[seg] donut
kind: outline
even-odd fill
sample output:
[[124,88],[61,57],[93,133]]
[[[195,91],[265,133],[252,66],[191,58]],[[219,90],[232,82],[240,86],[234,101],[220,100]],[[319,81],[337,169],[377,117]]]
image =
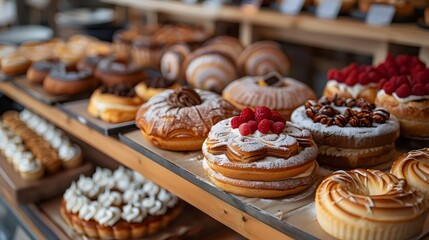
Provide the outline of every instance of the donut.
[[59,60],[55,59],[50,59],[46,60],[43,60],[32,64],[28,70],[26,76],[28,81],[33,82],[31,83],[41,84],[44,82],[43,81],[49,73],[51,69],[52,69],[59,66],[60,62]]
[[1,62],[3,58],[11,54],[17,50],[16,46],[10,44],[4,43],[0,43],[0,70],[1,68]]
[[316,192],[315,200],[317,219],[320,225],[324,230],[335,238],[344,239],[366,239],[370,240],[375,239],[379,240],[408,239],[420,233],[426,218],[428,207],[428,202],[421,193],[410,187],[405,179],[398,179],[395,175],[376,170],[357,169],[349,171],[339,171],[335,172],[324,180],[319,186]]
[[165,79],[172,81],[184,81],[185,77],[184,74],[183,63],[186,57],[191,51],[188,45],[184,44],[177,44],[169,47],[164,53],[160,61],[160,67],[162,75]]
[[282,77],[277,74],[270,74],[264,77],[253,77],[249,76],[238,79],[229,84],[223,91],[222,94],[225,99],[239,109],[244,109],[245,107],[249,107],[253,109],[259,106],[269,106],[274,110],[280,112],[288,121],[293,110],[302,105],[308,100],[313,99],[317,99],[316,94],[307,86],[305,84],[290,78]]
[[[273,123],[271,132],[265,130],[260,125],[268,124],[268,130],[271,122],[259,119],[259,125],[253,117],[246,117],[247,122],[236,124],[236,120],[244,116],[249,109],[243,111],[239,116],[221,121],[213,126],[203,146],[202,150],[204,157],[203,166],[211,181],[217,186],[225,191],[239,195],[249,197],[271,198],[280,197],[301,192],[312,185],[317,176],[318,166],[316,159],[318,153],[317,146],[314,142],[310,133],[282,120]],[[252,130],[250,126],[252,121],[257,127]],[[259,107],[254,111],[258,114]],[[250,130],[245,130],[249,126]],[[249,115],[255,116],[255,113]]]
[[66,44],[62,45],[58,45],[53,51],[54,51],[54,56],[57,58],[67,66],[73,69],[76,69],[76,65],[80,59],[82,59],[85,55],[85,48],[82,47],[84,46],[73,46],[70,44]]
[[98,84],[98,82],[90,72],[84,71],[67,71],[64,66],[52,69],[48,75],[43,82],[43,87],[46,92],[55,95],[74,95],[86,92],[96,88]]
[[162,92],[167,89],[177,89],[181,86],[178,82],[167,80],[160,76],[150,76],[135,86],[135,91],[139,97],[143,99],[145,101],[147,101],[152,97]]
[[212,49],[209,45],[208,47],[198,49],[190,54],[186,59],[184,64],[185,74],[187,82],[191,87],[213,91],[220,94],[224,88],[231,82],[237,78],[236,65],[234,59],[224,52]]
[[147,102],[141,106],[136,116],[136,125],[140,128],[143,135],[148,140],[155,146],[162,149],[176,151],[187,151],[200,150],[212,126],[223,119],[233,116],[237,113],[236,109],[218,95],[207,91],[197,89],[193,90],[189,88],[180,88],[175,90],[168,89],[153,97]]
[[222,48],[232,55],[232,58],[238,61],[238,59],[241,53],[244,49],[244,47],[241,43],[240,40],[234,37],[226,36],[218,36],[216,37],[211,39],[204,43],[204,46],[219,46],[219,48]]
[[103,84],[108,86],[121,85],[135,85],[140,82],[144,79],[146,75],[143,69],[139,66],[131,62],[121,60],[110,57],[109,58],[105,58],[99,61],[96,69],[95,74],[100,80]]
[[165,43],[156,41],[149,37],[145,37],[141,37],[135,38],[133,42],[131,54],[132,54],[132,58],[139,66],[144,67],[148,67],[156,69],[160,69],[160,61],[163,54],[167,45]]
[[31,61],[17,51],[3,57],[0,64],[2,72],[6,75],[17,75],[25,73],[30,66],[31,65]]
[[310,100],[293,112],[291,118],[292,122],[305,129],[309,130],[312,134],[315,141],[319,147],[319,154],[317,159],[320,163],[339,168],[346,168],[369,167],[392,161],[395,154],[395,141],[399,136],[399,122],[394,116],[390,116],[389,112],[385,109],[381,108],[377,108],[363,99],[356,100],[351,98],[347,99],[335,96],[334,98],[321,97],[318,102]]
[[393,164],[390,172],[400,179],[405,179],[408,183],[410,185],[421,192],[427,197],[429,197],[429,148],[422,148],[424,149],[413,150],[400,156]]
[[288,58],[284,53],[281,48],[277,43],[270,41],[260,41],[252,44],[248,45],[240,55],[238,61],[238,67],[239,71],[242,76],[262,76],[274,71],[278,72],[280,75],[285,76],[289,73],[290,64]]
[[118,123],[130,121],[135,119],[136,113],[137,111],[143,103],[143,100],[136,95],[132,86],[120,85],[108,87],[106,86],[102,86],[94,91],[90,98],[88,108],[88,112],[93,116],[99,118],[105,122],[114,123]]
[[328,81],[325,87],[324,86],[323,96],[329,97],[333,97],[334,95],[338,95],[345,98],[362,98],[370,103],[374,103],[378,90],[378,84],[383,77],[377,70],[377,69],[369,65],[358,65],[353,63],[344,68],[340,70],[334,68],[329,70],[327,76]]
[[94,75],[96,72],[97,65],[104,57],[100,55],[90,55],[92,56],[87,56],[83,58],[77,63],[76,67],[79,71],[83,71],[83,70],[92,72]]

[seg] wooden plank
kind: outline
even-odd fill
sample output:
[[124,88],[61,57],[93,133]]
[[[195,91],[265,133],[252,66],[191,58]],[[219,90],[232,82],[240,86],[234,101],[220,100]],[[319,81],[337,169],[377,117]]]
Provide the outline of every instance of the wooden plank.
[[268,235],[272,239],[290,239],[288,236],[260,221],[246,213],[228,204],[200,188],[149,159],[113,138],[107,137],[96,131],[80,123],[59,110],[55,107],[46,105],[37,101],[12,85],[7,83],[0,83],[0,90],[4,92],[9,97],[20,103],[30,110],[36,112],[54,124],[85,142],[126,166],[139,172],[184,200],[249,239],[264,239]]

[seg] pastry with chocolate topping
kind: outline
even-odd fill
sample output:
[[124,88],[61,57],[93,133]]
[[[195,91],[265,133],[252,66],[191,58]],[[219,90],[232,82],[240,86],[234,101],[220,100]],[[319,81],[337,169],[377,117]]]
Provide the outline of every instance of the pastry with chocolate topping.
[[135,90],[138,96],[142,98],[143,100],[147,101],[152,97],[162,92],[167,89],[176,89],[180,87],[180,85],[178,82],[165,79],[160,75],[156,75],[158,76],[152,76],[147,78],[142,82],[141,82],[135,86]]
[[139,66],[132,62],[122,60],[109,57],[110,58],[105,58],[99,61],[96,69],[95,74],[100,80],[104,85],[111,86],[124,84],[129,85],[136,85],[144,79],[146,75],[143,69]]
[[237,109],[223,99],[217,94],[202,90],[197,89],[193,90],[189,88],[181,88],[174,90],[169,89],[152,97],[149,101],[142,105],[137,114],[136,119],[136,125],[140,128],[143,135],[153,144],[157,147],[163,149],[177,151],[187,151],[200,150],[203,143],[213,125],[222,120],[237,114]]
[[139,108],[144,102],[135,92],[133,86],[129,85],[119,85],[109,86],[103,85],[94,91],[90,99],[88,107],[88,111],[92,116],[97,117],[106,122],[113,123],[117,123],[130,121],[134,119]]
[[42,84],[44,80],[51,70],[55,67],[59,66],[60,62],[58,59],[50,59],[46,60],[43,60],[32,64],[28,70],[27,69],[27,74],[26,76],[28,81],[38,84]]
[[318,162],[335,167],[344,168],[372,167],[392,160],[395,154],[395,141],[399,135],[399,123],[396,117],[390,115],[390,114],[385,108],[379,108],[363,99],[344,98],[336,95],[333,98],[323,97],[317,101],[307,101],[304,106],[297,109],[292,113],[291,120],[299,126],[310,131],[319,147]]

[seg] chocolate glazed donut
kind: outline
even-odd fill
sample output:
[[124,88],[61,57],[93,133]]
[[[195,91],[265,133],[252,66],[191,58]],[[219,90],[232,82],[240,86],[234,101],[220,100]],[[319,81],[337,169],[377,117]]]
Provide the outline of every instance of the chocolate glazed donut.
[[143,69],[132,62],[129,62],[117,59],[111,58],[106,58],[99,61],[96,68],[95,75],[100,79],[103,84],[107,86],[122,85],[135,85],[140,82],[144,79],[146,75]]
[[39,84],[42,84],[44,80],[49,73],[53,68],[58,66],[61,62],[57,59],[50,59],[46,60],[43,60],[32,64],[30,68],[28,69],[27,73],[27,77],[28,81]]
[[97,87],[98,83],[91,72],[85,71],[67,71],[63,64],[51,70],[49,74],[45,79],[43,83],[43,87],[45,91],[51,94],[58,95],[73,95],[93,90]]

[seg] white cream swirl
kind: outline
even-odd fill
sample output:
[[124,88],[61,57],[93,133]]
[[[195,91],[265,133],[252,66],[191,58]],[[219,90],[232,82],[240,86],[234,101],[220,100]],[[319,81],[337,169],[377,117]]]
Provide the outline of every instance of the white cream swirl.
[[146,179],[143,175],[136,171],[133,171],[133,180],[136,184],[143,185],[146,180]]
[[71,145],[62,145],[59,149],[58,151],[60,159],[64,161],[68,161],[72,159],[77,155],[78,149],[77,145],[73,144],[69,144]]
[[163,204],[164,205],[171,208],[171,207],[175,206],[178,200],[176,196],[174,195],[173,195],[164,189],[161,189],[157,196],[159,201],[161,201]]
[[106,226],[112,226],[117,223],[121,216],[121,210],[117,207],[111,206],[107,208],[100,208],[97,213],[94,217],[94,220],[98,222],[100,224]]
[[19,162],[18,169],[20,172],[27,173],[34,173],[42,170],[42,164],[40,160],[36,159],[37,160],[29,159],[24,159]]
[[114,205],[115,206],[120,206],[122,203],[122,197],[120,193],[115,191],[106,190],[106,191],[99,195],[98,200],[102,206],[107,207]]
[[39,116],[35,115],[32,115],[34,116],[30,118],[27,122],[27,126],[32,129],[36,129],[34,128],[37,127],[40,123],[42,120]]
[[13,164],[15,165],[19,165],[21,161],[32,160],[34,159],[34,157],[32,153],[28,151],[23,151],[25,152],[19,151],[15,153],[12,158],[13,158]]
[[19,117],[21,121],[26,122],[34,116],[34,115],[35,114],[30,111],[26,109],[25,109],[19,113]]
[[49,124],[46,120],[42,120],[35,128],[35,130],[38,135],[42,135],[45,131],[47,131]]
[[89,203],[89,199],[86,197],[82,195],[73,195],[69,197],[69,198],[66,202],[66,207],[67,211],[77,214],[81,208],[85,205]]
[[82,175],[81,175],[78,180],[77,185],[78,189],[80,190],[89,197],[91,198],[95,198],[99,193],[101,189],[100,188],[92,179],[91,177],[86,177]]
[[83,205],[81,209],[80,208],[78,217],[85,220],[88,221],[94,218],[101,206],[98,202],[91,202],[91,203]]
[[75,182],[72,182],[71,186],[66,190],[63,196],[64,199],[67,203],[72,197],[74,197],[78,196],[82,194],[80,190],[77,187]]
[[132,222],[136,223],[138,222],[142,222],[145,217],[146,217],[147,213],[143,211],[139,208],[135,206],[128,204],[123,207],[121,217],[126,221],[131,223]]
[[141,204],[143,208],[147,209],[148,213],[151,215],[157,216],[165,214],[167,210],[167,207],[162,204],[161,201],[158,200],[153,196],[146,198],[142,201],[142,204]]
[[145,183],[142,189],[144,193],[150,196],[154,196],[158,193],[160,188],[159,187],[159,186],[152,182],[149,181]]
[[113,174],[113,178],[116,180],[120,180],[124,178],[128,178],[128,180],[131,176],[130,175],[131,171],[126,169],[123,166],[119,166],[117,170],[115,170]]
[[131,203],[140,202],[144,198],[144,194],[140,191],[135,189],[127,189],[123,194],[123,201],[128,204]]
[[68,137],[64,135],[62,135],[56,134],[50,141],[50,143],[52,147],[58,150],[61,146],[66,145],[70,145],[70,141]]
[[17,152],[19,151],[20,152],[24,151],[24,146],[21,144],[12,143],[8,143],[5,148],[5,152],[4,153],[7,158],[13,158],[13,155]]

